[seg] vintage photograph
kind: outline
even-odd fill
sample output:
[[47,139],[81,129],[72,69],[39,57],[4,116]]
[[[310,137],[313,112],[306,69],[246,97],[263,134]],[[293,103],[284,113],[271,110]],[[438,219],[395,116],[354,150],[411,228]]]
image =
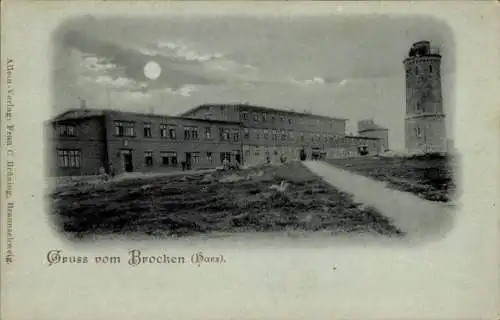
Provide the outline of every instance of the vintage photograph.
[[52,113],[45,123],[46,159],[46,198],[53,227],[67,239],[80,240],[139,235],[156,238],[211,236],[229,236],[242,233],[281,233],[287,236],[304,236],[319,232],[333,236],[362,235],[396,239],[427,239],[445,237],[452,224],[457,195],[458,155],[453,145],[455,53],[453,35],[445,23],[428,17],[362,16],[285,16],[215,16],[137,18],[85,16],[64,21],[53,35]]

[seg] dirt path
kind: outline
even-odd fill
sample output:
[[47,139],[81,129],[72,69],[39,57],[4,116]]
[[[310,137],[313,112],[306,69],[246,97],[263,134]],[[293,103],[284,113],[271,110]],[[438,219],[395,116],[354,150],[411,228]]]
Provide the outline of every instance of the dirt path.
[[407,236],[413,239],[427,239],[430,237],[442,237],[451,227],[453,209],[449,204],[428,201],[420,198],[410,193],[398,191],[387,187],[385,182],[378,181],[344,170],[321,161],[305,161],[304,165],[310,170],[338,189],[353,195],[355,201],[361,202],[368,206],[373,207],[392,221],[394,225],[407,234]]

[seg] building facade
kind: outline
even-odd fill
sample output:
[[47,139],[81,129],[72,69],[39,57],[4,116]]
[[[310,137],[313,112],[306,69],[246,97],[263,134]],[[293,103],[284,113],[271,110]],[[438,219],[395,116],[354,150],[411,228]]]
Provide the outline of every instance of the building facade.
[[112,170],[117,173],[138,171],[145,172],[177,171],[182,169],[184,163],[187,169],[196,169],[213,168],[221,165],[225,159],[232,163],[242,161],[241,123],[236,122],[185,118],[125,112],[83,109],[85,110],[72,110],[62,114],[46,125],[46,133],[49,143],[48,149],[49,176],[96,175],[102,168],[108,172]]
[[368,154],[375,154],[382,151],[381,138],[375,137],[346,135],[346,119],[342,119],[248,105],[202,105],[191,110],[178,117],[107,110],[100,110],[83,108],[70,110],[61,114],[46,124],[45,133],[49,143],[47,149],[48,176],[94,175],[104,171],[119,174],[125,172],[163,172],[196,169],[217,168],[227,161],[234,164],[255,165],[300,159],[301,151],[305,152],[307,159],[318,159],[352,157]]
[[210,119],[219,119],[229,121],[240,121],[242,128],[242,143],[243,157],[245,164],[254,165],[279,162],[283,157],[289,160],[299,160],[301,150],[305,151],[308,159],[339,158],[360,155],[360,149],[364,148],[367,152],[372,154],[381,152],[380,138],[374,137],[346,136],[346,125],[347,119],[329,117],[287,110],[283,110],[245,104],[221,105],[207,105],[199,106],[180,115],[193,118]]
[[403,62],[405,67],[406,77],[406,106],[405,129],[405,140],[407,152],[412,154],[417,153],[446,152],[447,144],[445,125],[445,116],[443,110],[443,106],[441,84],[441,56],[437,50],[432,48],[429,41],[420,41],[413,44],[409,51],[408,57]]
[[358,135],[362,137],[367,137],[376,138],[380,139],[380,148],[382,152],[389,151],[389,132],[388,128],[383,127],[375,123],[373,119],[365,119],[367,120],[362,120],[358,122]]

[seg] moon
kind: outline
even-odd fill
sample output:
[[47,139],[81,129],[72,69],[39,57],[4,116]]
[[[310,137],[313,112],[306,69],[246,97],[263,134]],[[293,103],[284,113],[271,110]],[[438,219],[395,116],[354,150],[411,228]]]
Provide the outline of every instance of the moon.
[[144,67],[144,73],[145,77],[151,80],[155,80],[160,76],[162,71],[161,67],[157,62],[153,61],[149,61]]

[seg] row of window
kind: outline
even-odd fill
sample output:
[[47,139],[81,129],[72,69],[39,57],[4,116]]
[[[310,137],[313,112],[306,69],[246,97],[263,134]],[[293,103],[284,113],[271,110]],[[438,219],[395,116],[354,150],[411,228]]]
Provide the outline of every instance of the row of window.
[[[118,136],[135,137],[135,126],[134,122],[114,121],[115,135]],[[219,138],[223,141],[240,141],[240,136],[239,129],[219,128]],[[173,125],[160,124],[160,138],[177,139],[177,126]],[[200,137],[198,127],[194,126],[184,126],[184,140],[199,140]],[[143,132],[144,137],[152,137],[152,130],[151,123],[144,123]],[[212,127],[204,127],[204,138],[209,140],[214,138],[213,137]]]
[[[283,114],[278,116],[273,114],[269,116],[266,112],[257,112],[255,111],[250,113],[249,111],[240,111],[240,120],[245,121],[249,120],[251,113],[252,120],[255,122],[274,122],[278,120],[283,123],[289,122],[287,124],[293,125],[298,121],[300,125],[304,125],[304,120],[300,118],[296,119],[293,117],[287,117]],[[309,123],[312,125],[319,126],[323,123],[323,124],[327,125],[328,123],[317,118],[314,122]],[[329,121],[329,125],[332,129],[336,121],[331,120],[333,121]]]
[[[265,122],[272,121],[272,122],[276,121],[277,116],[272,114],[269,118],[266,112],[251,112],[253,121],[258,121]],[[289,124],[293,124],[295,119],[291,118],[286,119],[286,115],[280,115],[279,118],[281,122],[285,122],[287,119]],[[240,120],[248,120],[249,118],[249,114],[251,114],[247,111],[241,111],[240,116]]]
[[[81,154],[80,150],[64,149],[57,150],[58,164],[60,168],[66,168],[77,169],[81,167]],[[178,159],[177,152],[171,151],[167,151],[163,152],[160,152],[160,162],[162,166],[173,167],[178,167],[179,162]],[[153,151],[144,151],[144,162],[146,166],[153,166],[154,162]],[[190,152],[190,164],[195,165],[200,163],[201,156],[201,152]],[[219,156],[220,158],[220,162],[221,164],[224,160],[231,161],[232,156],[232,152],[220,152]],[[204,155],[206,163],[214,164],[214,152],[205,152]]]
[[[257,140],[262,139],[282,140],[293,139],[294,135],[293,131],[280,130],[274,129],[270,130],[266,129],[255,129],[255,136]],[[135,137],[136,135],[134,122],[120,121],[114,121],[114,133],[116,136],[129,137]],[[240,136],[239,129],[219,128],[219,139],[222,141],[240,141]],[[177,126],[161,124],[160,127],[160,137],[170,139],[177,139]],[[184,126],[184,140],[199,140],[199,136],[198,127],[192,126]],[[60,136],[73,137],[77,136],[76,125],[59,125],[59,132]],[[144,123],[143,132],[144,137],[152,137],[152,130],[151,123]],[[213,139],[212,127],[204,127],[204,138],[208,140]],[[250,139],[250,132],[248,128],[244,128],[243,133],[245,139]],[[320,133],[315,134],[311,133],[311,140],[320,140]],[[301,132],[299,137],[301,142],[305,140],[303,131]],[[324,140],[327,141],[326,134],[324,134]]]
[[[331,143],[337,142],[342,143],[356,143],[360,142],[358,138],[354,138],[336,135],[328,135],[325,133],[322,134],[318,133],[308,133],[300,132],[297,138],[298,141],[303,142],[307,140],[310,140],[314,142],[320,142],[322,141],[326,143],[330,142]],[[274,130],[262,129],[252,129],[252,137],[256,140],[264,139],[265,140],[271,139],[274,141],[278,141],[295,140],[295,135],[294,131],[290,130],[286,130],[282,129],[280,130],[272,129]],[[244,127],[243,134],[245,139],[250,139],[250,129]]]
[[57,149],[58,164],[60,168],[73,168],[75,169],[80,168],[81,164],[81,154],[80,150],[67,150],[59,149],[58,151]]
[[70,124],[59,124],[58,127],[59,136],[64,137],[76,137],[77,135],[76,125]]
[[411,75],[417,75],[426,71],[424,70],[427,69],[429,73],[432,73],[433,71],[433,65],[431,64],[428,65],[428,68],[424,68],[424,66],[418,64],[408,69],[407,75],[413,74]]
[[[273,154],[275,157],[281,154],[279,153],[284,153],[284,155],[290,156],[293,158],[298,158],[300,154],[301,150],[291,150],[293,149],[277,151],[277,150],[269,151],[271,150],[265,150],[263,151],[257,148],[251,150],[245,150],[245,156],[248,157],[254,156],[255,157],[265,156],[266,157],[271,157]],[[327,156],[354,156],[358,154],[356,151],[344,149],[345,148],[341,148],[333,150],[327,150]]]
[[[174,167],[178,167],[179,162],[177,152],[171,151],[167,151],[165,152],[160,152],[160,164],[163,166]],[[193,165],[200,164],[202,157],[202,153],[198,152],[186,152],[184,157],[185,161],[189,161]],[[154,162],[153,151],[144,151],[144,161],[146,166],[153,166]],[[204,152],[203,155],[205,163],[210,164],[215,164],[215,154],[212,152]],[[226,160],[230,162],[234,153],[228,152],[220,152],[219,157],[220,163]]]

